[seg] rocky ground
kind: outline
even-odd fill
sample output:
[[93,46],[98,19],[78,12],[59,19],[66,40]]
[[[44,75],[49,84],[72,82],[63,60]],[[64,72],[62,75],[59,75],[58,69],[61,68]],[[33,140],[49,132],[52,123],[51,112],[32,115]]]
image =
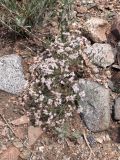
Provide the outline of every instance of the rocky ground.
[[[19,38],[13,40],[11,36],[2,26],[0,29],[0,84],[0,159],[3,160],[67,160],[120,160],[120,79],[120,20],[119,16],[120,2],[115,0],[94,0],[88,1],[84,0],[80,1],[78,0],[75,4],[73,14],[73,20],[67,29],[60,34],[56,22],[52,22],[51,28],[47,27],[51,35],[54,35],[52,40],[49,40],[49,45],[45,46],[41,45],[41,41],[34,42],[30,39]],[[35,33],[39,38],[39,34],[42,29],[35,29]]]

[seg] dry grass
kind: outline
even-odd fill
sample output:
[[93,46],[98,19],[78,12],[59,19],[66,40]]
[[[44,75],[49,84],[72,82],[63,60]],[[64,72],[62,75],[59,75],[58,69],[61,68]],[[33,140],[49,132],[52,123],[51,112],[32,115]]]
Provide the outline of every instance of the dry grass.
[[[60,0],[59,4],[58,1],[54,0],[1,0],[0,5],[1,10],[0,13],[0,20],[1,24],[7,27],[11,30],[13,30],[19,33],[24,32],[25,32],[29,33],[33,27],[41,23],[45,20],[45,18],[49,19],[54,16],[58,15],[59,17],[58,12],[60,11],[61,21],[63,21],[63,17],[67,17],[64,15],[68,14],[69,9],[70,11],[70,5],[71,7],[72,0]],[[57,11],[57,7],[60,7],[60,9],[61,10]]]

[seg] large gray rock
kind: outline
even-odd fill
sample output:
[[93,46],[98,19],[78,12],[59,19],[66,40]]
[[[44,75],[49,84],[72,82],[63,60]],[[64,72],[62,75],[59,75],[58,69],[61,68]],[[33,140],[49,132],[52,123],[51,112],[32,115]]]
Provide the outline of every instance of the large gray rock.
[[120,97],[118,97],[115,101],[114,112],[115,118],[116,120],[120,120]]
[[110,118],[110,111],[109,100],[110,102],[109,90],[107,89],[103,86],[93,81],[86,80],[82,79],[80,79],[78,83],[74,85],[73,86],[73,90],[79,95],[80,99],[78,103],[79,103],[79,111],[83,117],[83,119],[88,129],[94,132],[106,130],[109,126]]
[[23,70],[21,62],[21,58],[17,55],[13,54],[12,55],[8,55],[6,56],[0,57],[0,90],[2,90],[10,93],[15,94],[21,93],[27,84],[27,82],[24,78]]
[[116,52],[117,51],[110,46],[112,45],[106,44],[94,43],[96,44],[91,45],[93,46],[89,46],[83,51],[85,52],[92,63],[98,66],[105,68],[108,66],[109,66],[114,63]]

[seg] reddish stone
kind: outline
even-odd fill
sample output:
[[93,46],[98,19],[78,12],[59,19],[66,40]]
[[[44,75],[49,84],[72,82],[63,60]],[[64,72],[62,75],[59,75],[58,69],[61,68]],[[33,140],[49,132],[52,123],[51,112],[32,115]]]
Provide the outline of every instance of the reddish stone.
[[11,123],[14,125],[17,125],[28,124],[30,120],[28,119],[30,118],[25,115],[17,119],[12,121]]
[[37,127],[30,126],[28,129],[28,133],[29,145],[32,146],[40,136],[43,132],[41,128]]
[[2,155],[1,153],[0,160],[18,160],[20,153],[20,151],[15,147],[10,146],[12,147],[9,148],[4,152],[3,153]]
[[25,137],[25,129],[24,128],[16,127],[15,126],[14,132],[17,138],[18,137],[20,139],[24,139]]

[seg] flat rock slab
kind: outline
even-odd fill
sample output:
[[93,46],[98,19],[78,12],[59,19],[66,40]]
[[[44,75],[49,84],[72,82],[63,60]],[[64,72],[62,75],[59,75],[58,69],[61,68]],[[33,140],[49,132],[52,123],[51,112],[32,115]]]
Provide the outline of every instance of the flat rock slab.
[[13,54],[9,55],[1,57],[0,58],[0,90],[6,91],[6,92],[14,94],[18,94],[22,92],[25,88],[25,87],[27,84],[27,82],[24,77],[23,70],[21,62],[21,58],[17,55]]
[[15,147],[11,147],[9,148],[0,156],[0,160],[18,160],[20,153],[20,151]]
[[43,132],[41,128],[32,126],[29,126],[28,131],[29,147],[30,145],[30,148],[33,144],[34,146],[34,144],[40,136],[40,134],[41,136]]
[[108,44],[104,44],[96,43],[91,46],[87,47],[84,51],[87,55],[90,61],[94,64],[100,67],[106,68],[107,67],[114,63],[116,52],[116,50],[111,47],[112,46]]
[[19,118],[12,121],[11,124],[18,126],[20,125],[27,124],[30,122],[29,117],[25,115],[24,115]]
[[115,100],[114,111],[115,119],[118,120],[120,120],[120,97],[119,97]]
[[79,107],[79,111],[81,114],[86,125],[88,129],[94,132],[102,131],[108,129],[110,121],[110,108],[109,104],[110,100],[109,90],[107,89],[103,86],[93,81],[86,80],[82,79],[80,79],[79,82],[74,85],[73,86],[73,90],[77,93],[80,98],[79,102],[78,100]]

